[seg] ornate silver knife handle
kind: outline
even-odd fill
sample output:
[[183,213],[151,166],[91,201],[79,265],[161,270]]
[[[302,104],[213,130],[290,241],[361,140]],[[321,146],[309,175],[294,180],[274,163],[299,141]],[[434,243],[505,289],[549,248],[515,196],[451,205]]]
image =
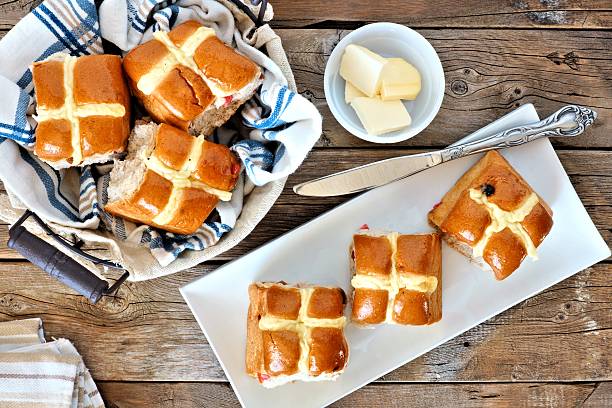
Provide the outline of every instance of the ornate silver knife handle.
[[576,105],[569,105],[562,108],[548,117],[534,124],[512,128],[483,139],[468,143],[458,145],[441,150],[439,152],[441,156],[441,162],[444,162],[469,155],[495,149],[499,149],[516,146],[544,137],[571,137],[579,135],[589,126],[593,123],[597,116],[596,112],[589,108]]

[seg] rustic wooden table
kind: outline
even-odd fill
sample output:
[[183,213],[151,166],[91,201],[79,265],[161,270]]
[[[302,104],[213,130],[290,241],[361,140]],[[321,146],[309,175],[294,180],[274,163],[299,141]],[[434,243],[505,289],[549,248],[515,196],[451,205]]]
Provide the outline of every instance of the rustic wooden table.
[[[612,107],[612,3],[602,0],[519,0],[505,1],[469,0],[461,2],[447,0],[377,1],[276,0],[273,27],[278,31],[290,59],[300,92],[316,104],[324,116],[322,137],[300,170],[289,179],[285,190],[272,210],[244,243],[214,261],[175,275],[146,282],[125,284],[116,295],[93,306],[6,248],[7,225],[0,225],[0,320],[42,316],[48,337],[67,337],[73,341],[84,357],[109,406],[234,406],[238,403],[214,355],[177,289],[182,285],[300,225],[343,201],[335,198],[319,199],[297,197],[290,189],[295,183],[376,160],[445,146],[524,103],[533,103],[542,117],[569,103],[581,104],[596,108],[600,118],[584,136],[552,142],[582,201],[609,245],[612,241],[612,140],[610,136]],[[480,406],[500,404],[510,406],[610,406],[612,402],[612,264],[609,258],[478,326],[338,402],[336,406]],[[411,140],[394,146],[371,145],[349,135],[333,118],[326,105],[322,86],[325,61],[334,46],[348,31],[370,21],[395,21],[415,28],[431,42],[439,54],[446,74],[446,94],[439,115],[423,133]],[[30,0],[0,0],[0,37],[37,3]]]

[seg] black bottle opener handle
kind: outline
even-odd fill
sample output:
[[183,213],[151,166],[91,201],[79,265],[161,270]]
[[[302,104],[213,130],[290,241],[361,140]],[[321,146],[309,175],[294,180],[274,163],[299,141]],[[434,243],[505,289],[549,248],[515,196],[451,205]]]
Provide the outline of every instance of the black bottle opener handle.
[[9,236],[8,247],[14,249],[31,262],[41,268],[50,275],[87,298],[93,303],[97,303],[102,296],[114,293],[130,274],[126,271],[110,288],[108,282],[98,277],[88,269],[54,246],[28,231],[22,224],[28,217],[32,217],[45,231],[62,246],[81,256],[86,258],[94,263],[116,268],[121,268],[121,266],[106,260],[102,260],[84,252],[79,248],[80,244],[73,244],[56,234],[35,214],[28,210],[9,230]]
[[21,225],[15,228],[8,241],[8,247],[16,250],[28,260],[42,269],[50,275],[75,290],[82,295],[88,298],[92,303],[96,303],[101,297],[104,292],[109,286],[107,282],[99,278],[83,266],[56,248],[35,235],[27,231],[26,228]]

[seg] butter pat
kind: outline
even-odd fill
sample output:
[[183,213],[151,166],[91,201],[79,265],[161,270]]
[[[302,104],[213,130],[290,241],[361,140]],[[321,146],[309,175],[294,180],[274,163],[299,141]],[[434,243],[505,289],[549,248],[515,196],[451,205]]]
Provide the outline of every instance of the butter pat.
[[368,134],[375,135],[379,135],[401,129],[411,124],[411,119],[409,114],[403,104],[400,100],[384,101],[378,98],[358,97],[353,100],[352,105]]
[[353,44],[346,46],[341,62],[340,71],[340,76],[349,82],[359,90],[368,96],[373,97],[378,93],[381,83],[381,76],[383,69],[387,63],[387,59],[363,47]]
[[368,96],[366,95],[350,83],[351,82],[346,81],[345,84],[345,102],[350,104],[355,98],[360,97],[364,97]]
[[401,58],[389,58],[381,75],[381,87],[380,92],[382,100],[395,100],[399,99],[414,100],[417,96],[421,89],[421,78],[420,74],[416,68]]

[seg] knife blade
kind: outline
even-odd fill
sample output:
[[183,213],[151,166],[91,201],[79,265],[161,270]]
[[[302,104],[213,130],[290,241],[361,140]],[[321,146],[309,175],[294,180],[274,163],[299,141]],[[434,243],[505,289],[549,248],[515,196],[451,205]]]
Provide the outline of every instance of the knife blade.
[[567,105],[543,120],[532,124],[516,127],[482,138],[466,136],[466,143],[454,144],[442,150],[388,159],[361,166],[323,177],[294,186],[293,190],[296,194],[310,196],[336,196],[360,192],[408,177],[419,172],[447,161],[490,150],[517,146],[544,137],[574,137],[583,133],[585,129],[593,123],[597,116],[595,112],[589,108],[576,105]]
[[315,180],[297,185],[293,187],[295,194],[310,196],[336,196],[360,192],[410,176],[440,163],[443,159],[438,151],[428,153],[424,153],[382,160],[319,178]]

